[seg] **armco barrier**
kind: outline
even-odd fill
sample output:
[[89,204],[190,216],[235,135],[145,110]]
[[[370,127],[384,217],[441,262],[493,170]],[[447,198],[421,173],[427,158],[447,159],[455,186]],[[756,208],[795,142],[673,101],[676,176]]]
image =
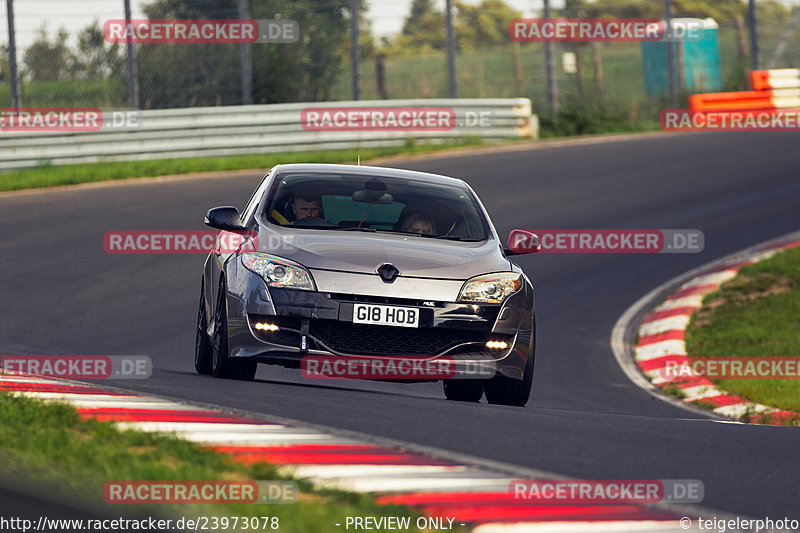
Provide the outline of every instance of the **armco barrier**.
[[689,104],[692,112],[702,112],[753,111],[800,108],[800,69],[779,69],[773,70],[752,71],[750,75],[751,84],[754,90],[749,91],[697,94],[689,97]]
[[[531,100],[523,98],[508,99],[431,99],[309,103],[193,108],[141,111],[138,116],[139,127],[125,131],[67,132],[43,131],[0,131],[0,169],[32,167],[42,163],[63,164],[91,162],[233,155],[289,151],[379,147],[405,144],[410,139],[433,143],[460,137],[501,138],[538,138],[538,117],[531,114]],[[422,107],[453,108],[457,126],[447,131],[313,131],[304,129],[301,123],[302,110],[312,108],[399,108]],[[470,124],[463,123],[466,116],[471,117]]]

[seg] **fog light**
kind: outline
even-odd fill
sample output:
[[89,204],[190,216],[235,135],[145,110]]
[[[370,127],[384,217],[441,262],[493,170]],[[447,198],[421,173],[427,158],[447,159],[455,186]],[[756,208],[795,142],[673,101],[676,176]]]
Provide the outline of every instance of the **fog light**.
[[279,330],[278,326],[274,324],[264,323],[259,322],[259,323],[254,324],[256,325],[254,326],[256,330],[261,330],[274,332]]
[[504,341],[487,341],[485,345],[486,345],[487,348],[494,349],[505,349],[508,347],[508,343]]

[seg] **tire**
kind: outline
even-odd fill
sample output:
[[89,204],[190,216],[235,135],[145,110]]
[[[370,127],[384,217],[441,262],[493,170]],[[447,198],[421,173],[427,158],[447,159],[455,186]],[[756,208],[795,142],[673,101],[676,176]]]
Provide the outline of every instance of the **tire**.
[[195,354],[195,369],[198,374],[204,375],[208,375],[212,374],[212,344],[207,335],[207,328],[208,324],[205,309],[205,303],[203,286],[201,286],[201,290],[198,314],[197,323]]
[[465,379],[445,379],[443,382],[443,387],[446,398],[453,401],[472,402],[479,402],[484,393],[484,385],[483,380]]
[[485,390],[487,401],[491,404],[496,404],[522,407],[526,405],[529,400],[532,386],[535,356],[536,328],[534,315],[533,320],[531,345],[522,380],[512,379],[502,375],[498,375],[491,379],[486,381]]
[[223,280],[221,281],[215,308],[215,324],[212,348],[212,371],[214,376],[218,378],[235,379],[239,380],[252,381],[256,374],[258,362],[251,360],[236,360],[229,357],[227,315],[227,291]]

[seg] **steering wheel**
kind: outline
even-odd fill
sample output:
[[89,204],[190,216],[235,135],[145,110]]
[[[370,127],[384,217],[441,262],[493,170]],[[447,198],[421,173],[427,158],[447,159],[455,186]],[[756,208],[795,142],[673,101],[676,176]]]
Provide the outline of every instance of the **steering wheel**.
[[302,219],[296,220],[291,223],[292,225],[299,226],[319,227],[322,226],[333,226],[333,224],[324,218],[320,217],[308,217]]

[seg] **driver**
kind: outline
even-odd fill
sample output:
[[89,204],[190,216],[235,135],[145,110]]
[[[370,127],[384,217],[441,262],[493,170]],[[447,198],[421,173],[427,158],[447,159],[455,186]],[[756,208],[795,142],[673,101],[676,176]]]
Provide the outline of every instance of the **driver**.
[[314,194],[298,194],[291,205],[293,213],[295,217],[295,222],[307,218],[323,218],[321,196]]

